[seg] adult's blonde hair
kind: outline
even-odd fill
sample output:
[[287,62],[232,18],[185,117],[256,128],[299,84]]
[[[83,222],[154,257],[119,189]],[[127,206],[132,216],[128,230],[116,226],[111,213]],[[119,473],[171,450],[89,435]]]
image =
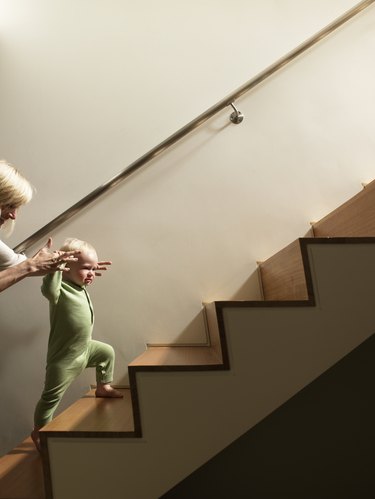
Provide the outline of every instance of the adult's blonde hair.
[[[4,160],[0,160],[0,216],[1,214],[1,207],[10,206],[17,208],[27,203],[32,199],[34,188],[26,178],[15,168]],[[2,228],[8,237],[13,231],[15,223],[15,220],[7,219]]]
[[67,238],[60,249],[62,251],[73,251],[77,250],[91,252],[96,252],[95,248],[89,243],[85,241],[80,240],[76,238]]
[[4,160],[0,160],[0,207],[8,205],[17,208],[27,203],[32,199],[34,188],[26,178],[15,168]]

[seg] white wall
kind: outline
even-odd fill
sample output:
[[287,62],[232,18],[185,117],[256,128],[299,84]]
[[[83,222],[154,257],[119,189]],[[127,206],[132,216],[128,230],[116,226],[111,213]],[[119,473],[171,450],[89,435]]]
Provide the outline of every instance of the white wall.
[[[116,383],[127,383],[126,366],[150,342],[201,342],[204,337],[201,301],[259,296],[255,264],[308,230],[310,220],[318,219],[359,190],[360,182],[373,179],[375,143],[371,132],[374,128],[373,66],[375,9],[371,7],[339,31],[237,103],[247,119],[238,127],[229,123],[230,108],[211,121],[53,235],[57,246],[67,236],[76,236],[93,242],[102,258],[113,259],[113,268],[91,290],[96,312],[95,337],[112,343],[117,353]],[[16,244],[151,148],[357,3],[349,0],[217,1],[178,2],[70,0],[0,0],[0,109],[0,155],[19,167],[37,187],[36,199],[22,211],[10,245]],[[42,386],[48,328],[47,307],[39,292],[39,280],[29,279],[2,293],[0,304],[2,361],[0,375],[3,398],[1,450],[7,451],[27,434],[32,423],[32,412]],[[64,404],[80,395],[94,379],[88,372],[74,384]]]

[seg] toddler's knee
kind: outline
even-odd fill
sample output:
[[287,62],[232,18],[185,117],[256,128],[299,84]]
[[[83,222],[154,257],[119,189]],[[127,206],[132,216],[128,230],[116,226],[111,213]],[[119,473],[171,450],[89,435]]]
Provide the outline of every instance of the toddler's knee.
[[115,358],[115,353],[114,349],[111,345],[107,344],[103,344],[102,355],[104,359],[108,362],[113,362]]
[[115,353],[114,349],[111,345],[107,345],[107,352],[108,356],[112,359],[114,359],[115,355]]

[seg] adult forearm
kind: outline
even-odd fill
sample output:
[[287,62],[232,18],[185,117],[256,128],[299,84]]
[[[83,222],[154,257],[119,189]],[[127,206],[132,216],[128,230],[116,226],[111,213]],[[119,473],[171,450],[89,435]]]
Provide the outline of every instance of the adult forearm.
[[33,271],[32,265],[30,264],[29,260],[26,260],[15,266],[6,269],[0,272],[0,292],[18,282],[32,273]]
[[55,272],[68,270],[69,269],[62,264],[69,264],[69,262],[77,260],[77,256],[81,251],[67,251],[69,252],[60,251],[50,252],[49,250],[52,244],[52,240],[50,237],[45,245],[33,256],[18,264],[0,271],[0,292],[28,276],[41,276]]

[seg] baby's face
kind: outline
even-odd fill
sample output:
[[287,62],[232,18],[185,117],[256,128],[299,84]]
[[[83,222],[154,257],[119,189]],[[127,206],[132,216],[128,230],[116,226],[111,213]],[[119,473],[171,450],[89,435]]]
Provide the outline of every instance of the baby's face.
[[83,250],[78,256],[78,260],[74,262],[69,262],[69,266],[70,270],[64,273],[64,279],[74,283],[79,286],[86,286],[92,284],[95,278],[95,270],[98,264],[98,259],[97,255],[95,251],[91,251]]

